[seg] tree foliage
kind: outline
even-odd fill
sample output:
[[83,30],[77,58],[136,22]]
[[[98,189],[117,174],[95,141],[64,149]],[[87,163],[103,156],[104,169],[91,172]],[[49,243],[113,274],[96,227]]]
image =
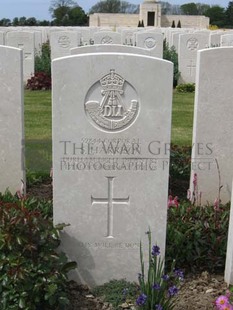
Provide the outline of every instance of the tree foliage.
[[198,15],[198,12],[196,4],[192,2],[193,3],[189,3],[181,5],[181,9],[183,14],[186,15]]
[[180,6],[182,14],[189,15],[205,15],[206,9],[207,11],[210,7],[210,5],[201,3],[196,3],[190,2],[192,3],[187,3],[183,5]]
[[79,26],[86,25],[87,23],[87,16],[84,11],[75,1],[71,0],[52,0],[51,3],[49,10],[53,18],[52,24],[58,26]]
[[228,6],[225,12],[226,21],[226,25],[230,27],[232,27],[233,25],[233,1],[230,1],[228,4]]
[[205,11],[204,15],[210,18],[210,23],[211,25],[215,25],[219,27],[223,27],[225,24],[225,10],[224,8],[217,5],[213,5],[215,6],[210,7]]
[[90,14],[97,13],[123,13],[134,14],[139,12],[139,6],[134,4],[132,4],[126,1],[116,0],[103,0],[105,1],[101,1],[97,2],[94,6],[92,6],[89,12]]

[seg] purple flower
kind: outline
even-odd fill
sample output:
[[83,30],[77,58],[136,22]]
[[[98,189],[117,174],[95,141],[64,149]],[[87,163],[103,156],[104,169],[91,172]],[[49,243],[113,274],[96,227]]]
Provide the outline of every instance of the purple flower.
[[160,253],[160,248],[156,245],[155,244],[152,248],[152,256],[158,256]]
[[144,305],[146,303],[147,297],[146,295],[142,293],[137,299],[136,302],[137,305],[140,306]]
[[158,310],[163,310],[163,307],[159,304],[157,305],[155,305],[155,309]]
[[174,272],[175,276],[179,278],[179,280],[183,280],[184,279],[184,275],[183,271],[179,269],[175,269]]
[[174,285],[172,286],[168,289],[169,298],[170,297],[174,296],[178,294],[178,288]]
[[156,290],[160,290],[161,288],[160,284],[156,283],[151,287]]
[[164,274],[162,277],[162,278],[164,281],[168,281],[169,279],[169,275]]

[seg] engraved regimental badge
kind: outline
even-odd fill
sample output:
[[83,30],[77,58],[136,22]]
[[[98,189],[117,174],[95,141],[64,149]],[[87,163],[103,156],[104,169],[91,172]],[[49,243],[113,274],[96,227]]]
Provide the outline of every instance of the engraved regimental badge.
[[114,132],[121,131],[131,126],[136,119],[138,115],[139,109],[139,104],[138,97],[136,91],[130,83],[129,83],[112,69],[109,74],[105,75],[101,80],[95,83],[89,90],[86,96],[85,101],[85,111],[88,118],[92,125],[99,129],[103,131]]

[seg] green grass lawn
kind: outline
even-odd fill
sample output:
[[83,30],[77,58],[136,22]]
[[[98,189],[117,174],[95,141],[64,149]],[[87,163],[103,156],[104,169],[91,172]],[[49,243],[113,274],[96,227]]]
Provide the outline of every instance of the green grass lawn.
[[194,93],[180,93],[174,92],[173,100],[172,123],[172,134],[171,139],[173,144],[176,144],[180,146],[191,146],[192,142],[193,115],[194,103]]
[[52,165],[52,126],[51,103],[51,91],[31,91],[25,90],[25,108],[24,106],[25,113],[25,143],[26,165],[27,170],[37,172],[48,174]]
[[[52,161],[51,157],[52,149],[52,128],[51,105],[51,91],[31,91],[25,90],[25,128],[26,150],[26,163],[27,169],[35,171],[41,171],[45,172],[50,170]],[[194,95],[193,93],[180,93],[174,92],[173,102],[172,123],[172,143],[182,146],[191,146],[192,138],[193,115]]]

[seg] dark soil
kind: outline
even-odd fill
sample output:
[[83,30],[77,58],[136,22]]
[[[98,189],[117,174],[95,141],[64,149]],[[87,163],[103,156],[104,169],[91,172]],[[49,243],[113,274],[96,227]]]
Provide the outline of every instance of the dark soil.
[[[215,309],[214,304],[215,299],[220,295],[225,293],[227,286],[223,279],[223,275],[212,275],[207,272],[202,272],[202,274],[196,275],[192,274],[185,277],[179,292],[174,310],[204,310]],[[112,310],[113,308],[108,302],[104,301],[104,298],[96,298],[87,287],[78,285],[74,282],[70,282],[69,287],[71,304],[69,310]],[[33,197],[49,200],[52,200],[52,187],[51,180],[48,179],[41,184],[34,185],[28,188],[27,197]],[[181,193],[187,190],[187,182],[178,182],[180,181],[170,184],[170,194],[177,195],[177,193]],[[136,310],[135,305],[131,304],[123,303],[120,309],[125,309]]]
[[38,199],[52,200],[53,196],[52,189],[52,185],[51,180],[52,179],[48,178],[47,179],[42,182],[44,183],[40,183],[33,185],[29,186],[27,189],[27,197],[34,197]]
[[[203,272],[202,274],[198,275],[188,275],[183,282],[176,300],[174,310],[211,310],[215,309],[214,304],[217,297],[223,294],[225,294],[227,287],[222,275],[211,275],[207,272]],[[72,282],[70,284],[70,293],[71,301],[70,310],[112,310],[113,308],[109,303],[104,301],[104,298],[97,298],[89,291],[87,287],[83,286],[78,286],[76,283]],[[123,302],[119,309],[123,309],[136,310],[135,304],[128,304]]]

